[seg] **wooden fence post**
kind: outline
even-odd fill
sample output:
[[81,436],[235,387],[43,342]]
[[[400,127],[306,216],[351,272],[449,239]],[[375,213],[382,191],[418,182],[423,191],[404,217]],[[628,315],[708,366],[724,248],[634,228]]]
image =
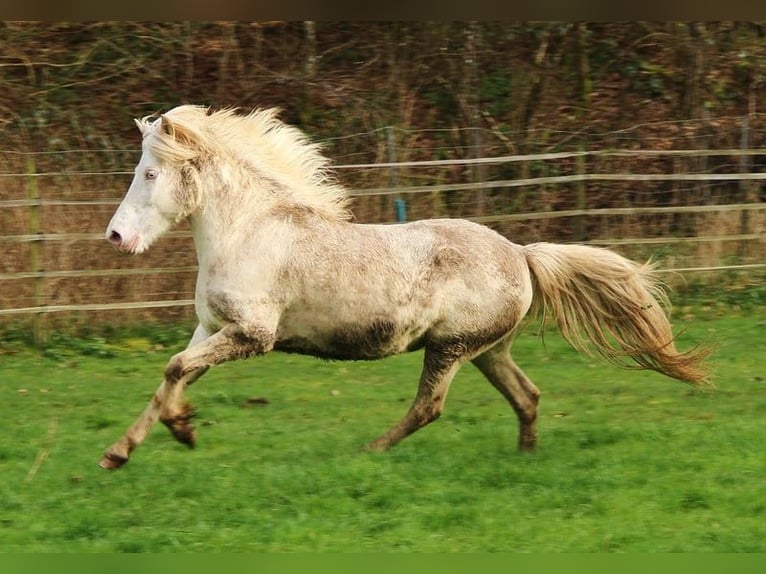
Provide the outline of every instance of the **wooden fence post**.
[[[749,114],[743,119],[740,143],[740,149],[743,153],[739,157],[739,169],[740,173],[747,173],[751,171],[751,158],[745,153],[750,147],[750,118],[754,116],[755,110],[755,91],[754,93],[755,82],[753,81],[750,86],[749,97]],[[740,196],[739,200],[743,203],[753,203],[757,202],[757,189],[754,181],[748,180],[739,180]],[[740,233],[743,237],[749,234],[751,226],[749,210],[743,209],[740,215]],[[743,259],[747,258],[749,245],[747,240],[739,241],[738,251],[738,255]]]
[[[580,178],[576,183],[576,210],[584,210],[586,207],[586,183],[585,179],[586,167],[586,155],[582,142],[579,147],[580,154],[576,159],[577,173]],[[586,215],[579,215],[575,221],[575,237],[576,241],[584,241],[586,238],[586,230],[585,225]]]
[[[473,157],[478,160],[484,156],[483,134],[478,122],[478,111],[474,116],[473,139],[474,152]],[[479,188],[476,193],[476,205],[475,214],[481,216],[486,214],[487,202],[487,191],[483,188]],[[487,180],[487,170],[484,164],[478,163],[473,166],[472,173],[472,182],[476,183],[480,183]]]
[[[41,205],[34,156],[29,155],[26,162],[27,182],[27,197],[30,201],[28,223],[30,235],[38,235],[38,239],[30,241],[30,271],[37,274],[33,279],[33,289],[34,303],[36,307],[41,307],[45,304],[44,285],[44,279],[42,273],[42,254]],[[41,348],[47,343],[48,337],[45,313],[37,312],[33,320],[33,339],[36,346]]]

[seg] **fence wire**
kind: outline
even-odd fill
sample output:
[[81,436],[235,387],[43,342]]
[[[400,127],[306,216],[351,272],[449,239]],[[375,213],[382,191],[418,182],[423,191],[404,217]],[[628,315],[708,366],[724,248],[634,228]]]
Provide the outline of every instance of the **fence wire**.
[[[515,153],[510,144],[516,134],[483,129],[479,138],[474,128],[435,130],[406,130],[386,128],[324,140],[325,154],[336,159],[337,178],[349,190],[357,222],[392,224],[430,217],[461,217],[487,224],[519,244],[542,240],[600,245],[616,249],[633,258],[651,257],[660,262],[662,272],[678,274],[752,273],[766,267],[766,196],[760,182],[766,179],[766,148],[753,145],[709,150],[710,135],[694,136],[696,123],[645,124],[599,136],[609,145],[601,149],[583,149],[581,133],[548,131],[538,139],[558,144],[538,145],[527,153]],[[156,313],[175,307],[187,309],[193,305],[196,260],[188,226],[175,229],[139,260],[125,258],[102,245],[103,230],[128,185],[139,151],[122,149],[55,150],[49,151],[0,150],[0,157],[17,157],[0,176],[0,242],[4,250],[0,272],[0,318],[7,321],[19,316],[129,311]],[[747,117],[750,141],[766,143],[766,117]],[[683,134],[682,141],[701,146],[666,149],[668,139],[660,134],[667,128]],[[733,118],[721,142],[740,142],[743,118]],[[407,207],[404,218],[395,205]],[[525,135],[534,142],[536,134]]]

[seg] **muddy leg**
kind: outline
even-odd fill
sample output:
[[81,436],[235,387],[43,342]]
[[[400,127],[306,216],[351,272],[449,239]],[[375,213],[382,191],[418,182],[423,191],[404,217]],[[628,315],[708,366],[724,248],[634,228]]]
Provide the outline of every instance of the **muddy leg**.
[[368,444],[365,449],[369,451],[383,451],[393,446],[409,435],[438,418],[441,414],[450,384],[462,362],[453,354],[438,350],[431,350],[427,348],[425,352],[424,366],[415,400],[406,415],[401,421],[390,428],[387,432]]
[[206,372],[210,366],[223,362],[269,351],[273,345],[273,337],[249,337],[237,325],[230,325],[214,335],[176,355],[168,363],[165,373],[165,380],[168,386],[165,399],[161,407],[159,417],[178,441],[193,448],[196,440],[196,432],[191,422],[196,410],[182,399],[184,390]]
[[183,393],[186,387],[190,385],[205,373],[209,367],[202,367],[179,380],[165,379],[168,383],[168,392],[160,410],[159,417],[161,421],[171,432],[175,439],[191,448],[195,447],[196,433],[191,421],[196,413],[196,409],[190,404],[183,400]]
[[141,417],[130,427],[123,437],[107,449],[100,463],[103,468],[112,469],[118,468],[127,462],[130,452],[143,441],[152,425],[160,418],[178,440],[192,447],[196,436],[190,420],[194,410],[183,402],[183,389],[206,372],[209,367],[226,361],[263,353],[273,349],[274,336],[262,330],[249,334],[237,325],[231,324],[211,336],[196,342],[197,334],[187,349],[176,355],[169,361],[165,371],[165,379]]
[[[103,469],[116,469],[126,463],[132,450],[141,444],[159,418],[161,409],[169,389],[167,382],[163,381],[153,395],[151,400],[143,412],[127,430],[120,439],[107,448],[99,464]],[[208,333],[198,324],[188,345],[187,349],[208,337]]]
[[526,376],[513,361],[509,355],[507,342],[502,342],[475,358],[473,362],[492,384],[510,403],[517,415],[519,422],[519,434],[518,445],[520,451],[531,451],[535,449],[537,441],[537,419],[540,391]]
[[164,381],[155,392],[149,404],[138,418],[126,431],[121,438],[106,449],[99,463],[102,468],[109,469],[117,469],[127,462],[131,452],[144,440],[159,417],[159,411],[166,389]]

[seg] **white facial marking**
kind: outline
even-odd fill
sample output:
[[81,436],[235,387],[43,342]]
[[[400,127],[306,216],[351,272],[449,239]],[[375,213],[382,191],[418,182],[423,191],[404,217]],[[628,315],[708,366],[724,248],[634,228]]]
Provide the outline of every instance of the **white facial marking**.
[[134,177],[123,200],[110,221],[105,234],[107,240],[120,251],[137,254],[149,248],[151,244],[171,227],[178,217],[179,209],[173,197],[173,189],[176,184],[176,174],[171,166],[165,165],[153,154],[149,145],[152,133],[145,134],[142,156],[134,171]]

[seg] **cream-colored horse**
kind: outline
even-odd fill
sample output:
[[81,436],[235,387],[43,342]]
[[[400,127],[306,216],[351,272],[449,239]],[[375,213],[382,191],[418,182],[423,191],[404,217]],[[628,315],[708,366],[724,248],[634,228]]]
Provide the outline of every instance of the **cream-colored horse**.
[[106,450],[100,464],[107,469],[122,466],[159,417],[181,443],[194,446],[193,410],[182,401],[183,391],[212,365],[278,350],[343,360],[375,359],[423,348],[423,368],[415,400],[403,419],[367,446],[372,450],[385,450],[440,416],[451,380],[464,363],[471,360],[514,408],[520,424],[519,448],[534,449],[539,391],[511,359],[508,350],[520,323],[532,306],[554,317],[566,339],[581,352],[593,349],[612,363],[648,368],[695,385],[705,384],[704,349],[678,353],[663,306],[666,298],[649,265],[638,265],[609,250],[582,246],[541,243],[519,246],[484,226],[461,220],[429,220],[396,225],[366,225],[349,222],[346,191],[331,180],[327,161],[300,131],[277,120],[273,109],[243,115],[184,104],[155,119],[136,120],[143,137],[143,153],[130,188],[107,228],[106,237],[117,249],[140,254],[180,219],[189,219],[200,264],[195,297],[199,323],[187,348],[170,359],[162,382],[145,411],[118,441]]

